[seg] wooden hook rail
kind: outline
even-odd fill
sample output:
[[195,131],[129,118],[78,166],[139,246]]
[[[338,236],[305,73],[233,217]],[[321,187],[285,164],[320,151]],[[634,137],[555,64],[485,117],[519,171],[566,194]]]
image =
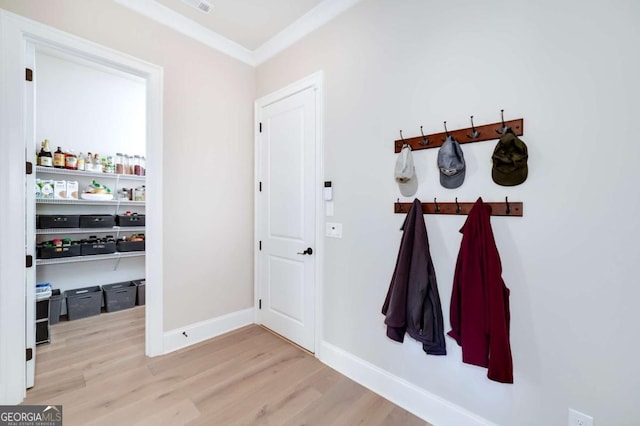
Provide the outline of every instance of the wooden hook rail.
[[[441,202],[434,198],[434,202],[422,202],[422,214],[460,215],[468,215],[475,202],[457,202],[457,198],[455,202]],[[505,202],[483,202],[491,207],[491,216],[504,216],[523,217],[523,203],[509,201],[505,196]],[[398,200],[394,205],[394,213],[408,213],[413,203],[402,203]]]
[[[524,132],[524,119],[520,118],[503,122],[498,122],[490,124],[454,130],[448,132],[455,140],[461,144],[485,141],[498,139],[502,133],[503,126],[509,127],[517,136],[522,136]],[[399,153],[404,142],[411,146],[412,150],[417,150],[435,148],[440,147],[446,139],[446,132],[432,134],[401,139],[395,141],[395,153]],[[426,144],[425,139],[428,141]]]

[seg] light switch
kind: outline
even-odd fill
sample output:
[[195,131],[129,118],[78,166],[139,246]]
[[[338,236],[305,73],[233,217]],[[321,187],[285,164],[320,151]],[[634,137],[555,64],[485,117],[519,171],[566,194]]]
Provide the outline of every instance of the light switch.
[[336,238],[342,238],[342,224],[338,223],[326,223],[325,234],[327,237]]

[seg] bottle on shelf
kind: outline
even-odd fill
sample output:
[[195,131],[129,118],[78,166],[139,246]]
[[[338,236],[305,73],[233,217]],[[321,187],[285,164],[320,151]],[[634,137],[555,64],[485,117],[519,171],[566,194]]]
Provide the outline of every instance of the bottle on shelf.
[[74,152],[73,150],[69,150],[65,155],[65,168],[71,170],[77,170],[77,157]]
[[53,166],[57,168],[65,168],[65,155],[60,146],[59,145],[57,151],[54,152],[53,157]]
[[98,173],[102,173],[103,169],[102,163],[98,154],[96,153],[95,152],[93,159],[93,171]]
[[41,149],[38,155],[38,159],[37,164],[41,166],[49,167],[53,167],[53,157],[50,151],[49,144],[49,140],[45,139],[42,143]]
[[93,161],[93,157],[91,153],[92,152],[88,152],[86,157],[85,158],[85,170],[89,172],[92,172],[96,170],[94,170]]
[[86,165],[85,158],[82,152],[80,152],[77,158],[77,170],[80,171],[85,171],[86,169]]

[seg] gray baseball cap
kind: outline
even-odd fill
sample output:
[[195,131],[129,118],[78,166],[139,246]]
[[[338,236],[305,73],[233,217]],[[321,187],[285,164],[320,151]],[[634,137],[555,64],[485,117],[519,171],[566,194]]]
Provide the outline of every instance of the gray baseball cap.
[[457,188],[463,184],[465,176],[465,164],[463,152],[458,142],[454,139],[448,136],[438,152],[437,164],[440,171],[440,182],[443,187],[451,189]]
[[417,191],[418,183],[412,156],[411,148],[409,145],[405,145],[402,149],[398,157],[395,165],[394,176],[395,179],[398,184],[401,194],[406,197],[413,196]]

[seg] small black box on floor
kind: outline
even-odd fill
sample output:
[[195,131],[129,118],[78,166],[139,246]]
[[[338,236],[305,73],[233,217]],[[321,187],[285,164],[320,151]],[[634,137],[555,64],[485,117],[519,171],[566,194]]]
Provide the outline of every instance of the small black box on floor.
[[135,307],[137,287],[132,281],[118,283],[103,285],[102,287],[104,296],[106,312],[112,312]]
[[137,286],[137,290],[136,305],[145,305],[146,293],[145,289],[146,285],[146,279],[140,279],[138,280],[133,280],[132,282]]
[[117,241],[117,251],[120,252],[143,251],[145,250],[145,240],[141,241]]
[[81,253],[81,248],[80,244],[74,243],[73,244],[64,246],[49,246],[51,247],[44,246],[44,244],[37,247],[37,259],[45,259],[66,257],[79,256]]
[[113,215],[79,215],[79,224],[81,228],[106,228],[115,226],[115,219]]
[[145,226],[145,215],[133,214],[131,215],[116,215],[116,225],[123,227],[141,226]]
[[36,227],[40,229],[63,228],[79,228],[79,215],[36,215]]
[[104,242],[106,241],[89,241],[83,240],[81,246],[81,252],[82,256],[87,255],[106,254],[115,253],[116,249],[116,242],[114,241]]
[[65,291],[64,294],[67,301],[67,312],[69,320],[73,320],[92,316],[100,314],[102,302],[102,290],[99,285],[71,290]]
[[58,324],[60,317],[62,304],[64,297],[59,289],[52,289],[52,294],[49,300],[49,324]]

